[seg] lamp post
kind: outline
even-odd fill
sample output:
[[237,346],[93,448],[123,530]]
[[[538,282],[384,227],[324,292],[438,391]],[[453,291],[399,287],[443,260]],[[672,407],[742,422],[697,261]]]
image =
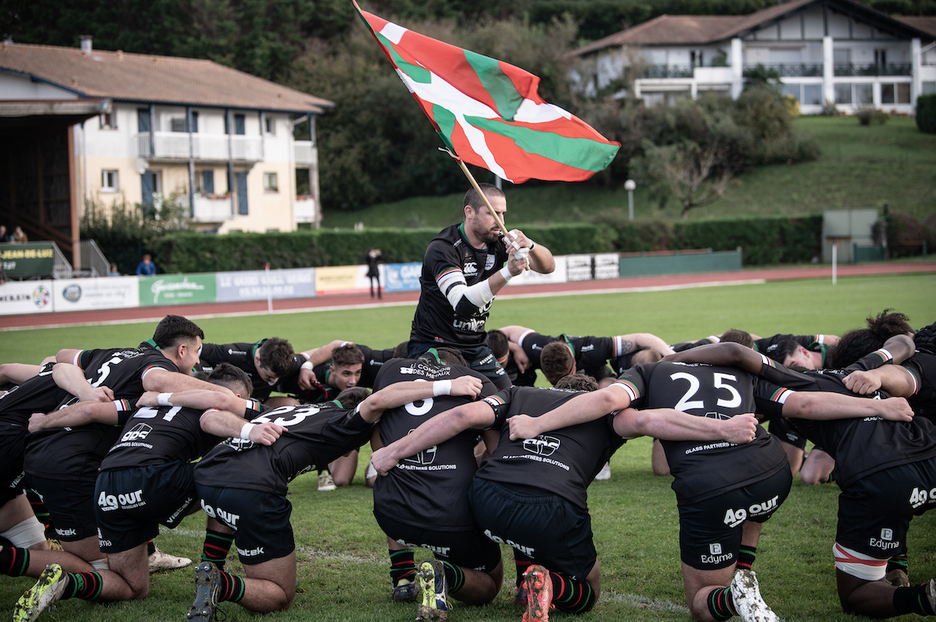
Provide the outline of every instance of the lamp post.
[[629,220],[633,221],[634,217],[634,212],[633,193],[636,187],[636,183],[631,179],[627,179],[624,186],[628,192],[629,214]]

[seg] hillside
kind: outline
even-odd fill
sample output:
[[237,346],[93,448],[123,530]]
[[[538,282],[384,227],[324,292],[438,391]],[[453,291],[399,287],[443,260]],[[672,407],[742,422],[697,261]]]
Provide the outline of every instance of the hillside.
[[[689,219],[706,219],[725,216],[765,215],[798,215],[820,213],[826,209],[888,206],[922,220],[936,212],[936,136],[920,133],[912,118],[894,117],[885,125],[860,126],[855,117],[802,117],[796,121],[797,131],[812,133],[819,141],[823,152],[818,161],[801,164],[764,167],[750,171],[737,179],[720,201],[690,213]],[[627,210],[627,194],[623,187],[608,189],[588,184],[539,184],[505,188],[509,201],[508,221],[510,225],[558,222],[578,222],[611,210]],[[459,219],[461,195],[418,198],[376,205],[354,212],[325,212],[323,226],[339,228],[351,227],[360,222],[366,227],[442,227]],[[677,219],[680,209],[673,199],[663,208],[638,186],[634,194],[635,217],[639,219]]]

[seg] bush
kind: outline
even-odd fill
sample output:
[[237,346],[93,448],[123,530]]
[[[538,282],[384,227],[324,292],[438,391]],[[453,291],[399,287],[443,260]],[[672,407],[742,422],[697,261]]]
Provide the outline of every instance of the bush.
[[915,120],[920,131],[926,133],[936,134],[936,94],[930,94],[928,95],[922,95],[917,98],[916,115]]

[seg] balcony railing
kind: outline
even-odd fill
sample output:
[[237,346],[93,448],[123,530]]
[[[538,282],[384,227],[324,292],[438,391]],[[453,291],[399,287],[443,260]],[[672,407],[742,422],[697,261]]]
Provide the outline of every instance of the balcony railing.
[[[193,134],[190,149],[189,134],[177,132],[155,132],[152,136],[148,133],[137,134],[137,145],[139,157],[146,159],[189,159],[190,155],[197,160],[225,161],[229,159],[236,161],[250,161],[255,162],[261,160],[262,145],[260,136]],[[228,146],[229,138],[231,145],[230,159]]]
[[754,68],[761,66],[769,70],[775,70],[781,78],[786,77],[823,77],[823,65],[820,63],[780,63],[778,64],[751,64],[745,65],[745,70]]
[[312,166],[316,164],[316,152],[311,141],[294,141],[294,158],[296,165],[301,165]]
[[315,199],[309,196],[297,196],[295,203],[295,220],[298,222],[315,222],[316,218],[316,210]]
[[912,76],[912,64],[879,64],[875,63],[867,64],[857,64],[850,63],[846,64],[834,64],[834,76]]
[[680,78],[692,78],[694,74],[694,67],[690,65],[653,65],[646,68],[644,72],[644,78],[649,79]]
[[195,221],[202,222],[221,222],[233,218],[231,197],[223,198],[202,197],[200,193],[196,193],[194,199],[194,208],[192,216]]

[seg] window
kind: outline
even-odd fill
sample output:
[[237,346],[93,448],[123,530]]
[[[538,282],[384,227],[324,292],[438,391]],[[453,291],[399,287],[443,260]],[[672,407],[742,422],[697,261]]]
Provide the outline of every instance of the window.
[[801,98],[801,85],[797,84],[788,84],[784,83],[782,89],[782,94],[786,96],[787,94],[792,96],[802,103]]
[[181,132],[183,133],[187,131],[186,128],[185,117],[174,117],[170,119],[171,128],[171,132]]
[[835,104],[852,104],[852,83],[840,83],[834,85],[835,97]]
[[234,114],[234,123],[235,135],[246,135],[245,126],[245,115],[241,114]]
[[116,115],[113,111],[109,113],[104,113],[99,116],[100,124],[100,129],[117,129],[117,122]]
[[277,173],[264,173],[263,177],[264,189],[265,192],[278,192]]
[[897,104],[911,104],[911,85],[908,83],[897,83]]
[[118,189],[118,170],[102,170],[102,179],[101,192],[116,192]]
[[874,62],[876,66],[880,67],[884,67],[887,63],[887,49],[874,49]]
[[923,95],[933,94],[936,93],[936,81],[923,81],[921,90]]
[[209,194],[214,194],[214,179],[213,170],[203,170],[201,173],[202,191]]
[[197,111],[193,111],[191,114],[192,126],[191,130],[194,134],[198,132],[198,122],[199,116]]
[[854,103],[858,105],[869,105],[873,104],[873,88],[871,84],[854,84]]
[[275,118],[269,116],[265,116],[264,119],[265,127],[265,131],[267,134],[274,135],[276,134],[276,125]]
[[833,65],[847,65],[851,63],[850,50],[848,49],[833,49]]
[[802,104],[813,105],[823,105],[823,97],[822,86],[818,84],[807,84],[803,86],[804,97],[801,101]]

